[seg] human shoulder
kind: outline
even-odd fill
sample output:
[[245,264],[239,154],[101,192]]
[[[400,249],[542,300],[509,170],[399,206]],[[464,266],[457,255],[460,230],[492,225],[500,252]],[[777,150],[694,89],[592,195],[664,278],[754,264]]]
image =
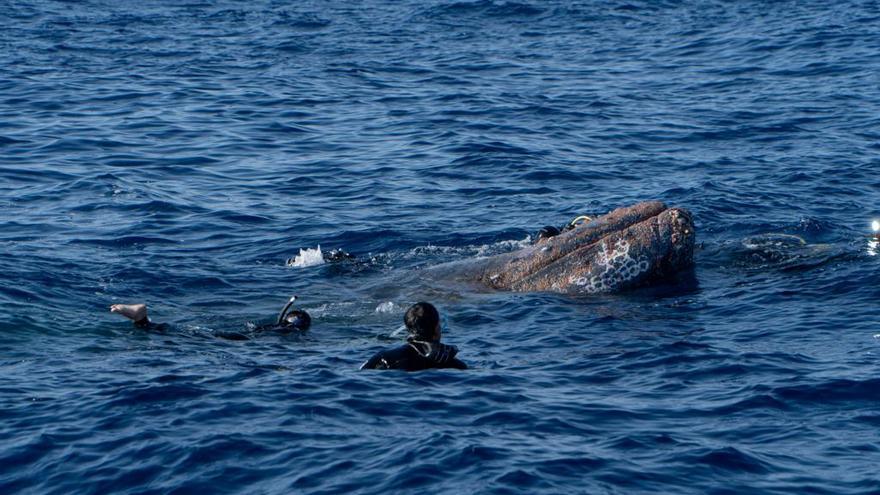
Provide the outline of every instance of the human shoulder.
[[360,369],[396,369],[400,368],[400,364],[412,357],[411,355],[417,353],[408,345],[402,345],[397,347],[383,350],[377,353],[362,365]]
[[449,361],[445,367],[448,368],[458,369],[463,370],[468,369],[468,367],[466,363],[457,358],[453,358],[453,359]]

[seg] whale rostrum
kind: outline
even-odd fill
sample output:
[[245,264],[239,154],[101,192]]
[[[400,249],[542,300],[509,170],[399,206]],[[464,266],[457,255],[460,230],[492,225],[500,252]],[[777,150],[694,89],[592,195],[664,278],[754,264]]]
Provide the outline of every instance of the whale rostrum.
[[617,209],[558,235],[513,252],[465,262],[451,270],[457,278],[470,279],[493,289],[516,291],[545,291],[572,294],[612,293],[661,281],[692,265],[695,239],[693,220],[689,212],[681,208],[669,208],[660,201],[649,201]]

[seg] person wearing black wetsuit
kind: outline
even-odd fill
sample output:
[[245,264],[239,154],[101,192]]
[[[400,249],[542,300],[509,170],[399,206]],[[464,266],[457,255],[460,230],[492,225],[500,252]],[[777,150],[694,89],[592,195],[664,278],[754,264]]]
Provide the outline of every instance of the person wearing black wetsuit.
[[[308,330],[311,323],[311,317],[305,310],[290,309],[297,297],[292,296],[282,310],[275,322],[255,327],[254,331],[277,331],[283,333]],[[141,302],[137,304],[115,304],[110,306],[110,311],[121,315],[131,320],[136,327],[158,331],[165,331],[169,326],[164,323],[158,324],[151,321],[147,314],[147,306]],[[231,340],[249,340],[247,336],[239,332],[215,332],[215,336]]]
[[429,303],[421,302],[410,307],[407,311],[404,319],[409,335],[405,344],[396,348],[386,350],[379,352],[362,365],[360,369],[397,369],[407,371],[417,371],[435,368],[467,369],[467,365],[457,358],[458,349],[454,346],[440,343],[441,333],[439,313],[435,307]]

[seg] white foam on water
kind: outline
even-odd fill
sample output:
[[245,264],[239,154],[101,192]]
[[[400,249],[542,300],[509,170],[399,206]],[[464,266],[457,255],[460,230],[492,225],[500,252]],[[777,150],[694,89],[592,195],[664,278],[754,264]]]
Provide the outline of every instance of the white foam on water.
[[476,247],[476,255],[483,256],[495,254],[499,254],[503,252],[511,251],[523,248],[533,243],[530,235],[527,235],[523,240],[510,240],[500,241],[493,244],[486,244]]
[[459,246],[440,246],[431,244],[424,246],[419,246],[412,249],[405,255],[406,257],[432,255],[451,257],[456,256],[463,257],[480,256],[489,256],[520,249],[532,244],[532,237],[527,235],[523,240],[505,240],[490,244]]
[[320,245],[318,245],[316,249],[300,249],[300,253],[292,260],[288,260],[287,265],[289,267],[303,268],[320,265],[325,263]]
[[388,301],[380,304],[375,308],[375,313],[390,313],[395,310],[396,306],[392,301]]

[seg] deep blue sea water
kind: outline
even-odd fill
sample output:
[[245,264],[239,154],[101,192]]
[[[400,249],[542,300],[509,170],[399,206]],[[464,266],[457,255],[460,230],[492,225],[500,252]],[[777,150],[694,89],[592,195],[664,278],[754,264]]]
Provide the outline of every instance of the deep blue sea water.
[[[880,6],[876,1],[804,2],[707,1],[515,2],[506,1],[298,2],[44,1],[22,0],[0,4],[0,493],[364,493],[880,493],[880,287],[880,260],[869,240],[871,218],[880,217]],[[691,282],[617,295],[577,298],[548,294],[490,293],[443,286],[418,275],[420,267],[515,249],[540,227],[647,199],[658,199],[693,211],[700,245]],[[444,341],[459,346],[469,371],[358,372],[370,354],[401,341],[405,306],[422,298],[434,302],[444,314]],[[306,336],[258,335],[242,343],[213,336],[272,319],[289,294],[298,294],[315,321]],[[290,268],[285,260],[317,246],[346,249],[365,264]],[[147,301],[154,320],[171,324],[167,332],[144,332],[106,309],[113,303]]]

